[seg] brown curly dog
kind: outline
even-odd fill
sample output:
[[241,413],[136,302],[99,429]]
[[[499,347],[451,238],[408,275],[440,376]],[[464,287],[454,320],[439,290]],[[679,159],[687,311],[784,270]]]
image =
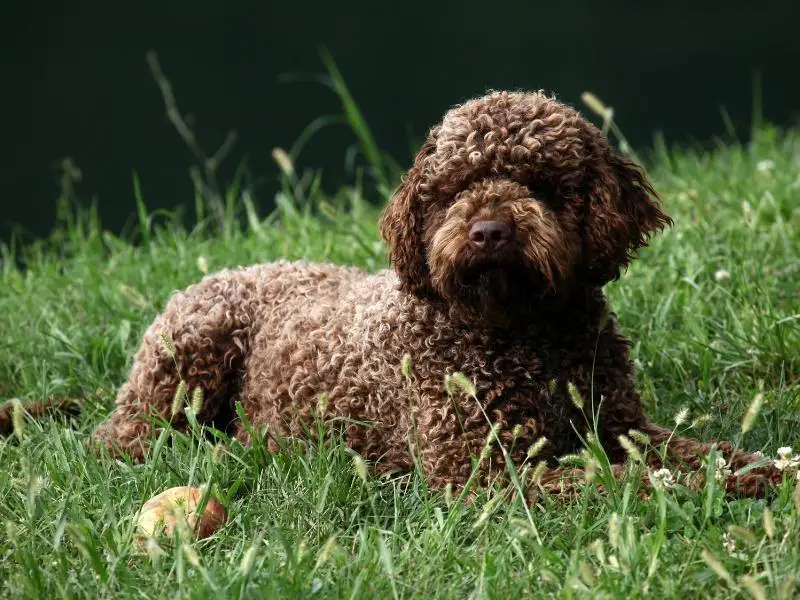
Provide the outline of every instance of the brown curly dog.
[[[550,464],[539,483],[561,491],[565,474],[554,459],[581,450],[581,440],[594,428],[617,474],[627,455],[619,437],[637,429],[648,436],[653,447],[668,443],[667,456],[697,472],[712,446],[674,436],[647,420],[635,384],[628,340],[622,335],[602,291],[656,231],[671,223],[641,170],[615,152],[598,129],[572,109],[543,94],[498,92],[457,105],[434,127],[381,219],[381,232],[388,243],[394,269],[373,274],[334,265],[279,262],[216,273],[174,296],[146,333],[127,382],[120,389],[114,413],[94,434],[110,450],[142,458],[153,435],[152,414],[185,427],[185,416],[170,411],[179,381],[203,390],[205,402],[198,420],[209,424],[231,417],[234,399],[238,397],[249,420],[275,448],[275,437],[307,436],[320,409],[327,421],[341,425],[348,446],[383,471],[412,469],[417,459],[431,487],[465,485],[473,470],[472,459],[491,449],[479,463],[482,482],[503,474],[508,458],[522,465],[530,446],[546,437],[539,456]],[[728,491],[753,496],[781,480],[781,472],[769,465],[736,476],[735,471],[757,459],[722,442]],[[457,371],[475,384],[475,397],[458,388],[446,391],[445,377]],[[239,441],[252,441],[241,423],[233,423]],[[175,361],[163,340],[165,334],[174,343]],[[651,467],[662,466],[657,453],[649,452]]]

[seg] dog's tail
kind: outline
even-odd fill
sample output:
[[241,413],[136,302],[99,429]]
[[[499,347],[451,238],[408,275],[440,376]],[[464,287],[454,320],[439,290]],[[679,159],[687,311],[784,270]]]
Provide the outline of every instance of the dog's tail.
[[[22,404],[20,406],[24,417],[26,416],[31,419],[37,420],[58,415],[63,415],[74,417],[80,414],[82,407],[82,403],[78,400],[70,398],[66,399],[60,398],[51,398],[46,400]],[[15,430],[14,421],[15,401],[9,401],[0,406],[0,435],[10,435]]]

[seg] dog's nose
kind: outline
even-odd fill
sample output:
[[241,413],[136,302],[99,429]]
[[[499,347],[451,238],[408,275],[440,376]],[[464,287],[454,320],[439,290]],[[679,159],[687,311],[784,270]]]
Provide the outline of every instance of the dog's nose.
[[500,221],[490,220],[476,221],[470,229],[469,236],[470,243],[475,247],[486,251],[496,250],[507,244],[511,239],[513,231],[511,225]]

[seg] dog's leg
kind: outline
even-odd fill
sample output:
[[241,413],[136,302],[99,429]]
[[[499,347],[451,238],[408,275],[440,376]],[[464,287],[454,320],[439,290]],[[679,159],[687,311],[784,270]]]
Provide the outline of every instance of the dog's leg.
[[[784,474],[771,464],[752,468],[737,476],[736,471],[761,460],[761,456],[734,448],[729,442],[724,441],[713,444],[673,435],[672,431],[648,422],[638,429],[650,439],[649,449],[639,444],[650,472],[663,467],[685,472],[694,473],[702,477],[696,481],[702,485],[706,467],[703,463],[715,447],[726,463],[715,470],[725,478],[719,483],[729,495],[740,497],[762,497],[780,484]],[[586,483],[586,475],[584,469],[555,467],[545,470],[536,483],[531,486],[529,494],[530,500],[545,494],[555,494],[570,498],[578,495]],[[614,479],[619,479],[625,472],[625,465],[616,463],[611,465]],[[594,478],[597,486],[603,488],[599,472]],[[643,473],[644,482],[649,482],[649,474]],[[665,460],[661,458],[663,449]]]
[[249,341],[252,318],[257,296],[252,289],[252,278],[242,277],[237,271],[210,276],[172,297],[162,313],[147,330],[126,383],[119,389],[114,412],[95,432],[93,437],[116,455],[126,454],[142,460],[153,434],[153,416],[170,421],[179,428],[185,425],[181,404],[176,414],[172,415],[172,405],[181,381],[185,381],[187,396],[191,396],[197,387],[203,391],[204,403],[198,418],[201,422],[211,421],[234,392],[238,376]]
[[[741,497],[761,498],[781,483],[783,474],[771,465],[755,468],[738,476],[733,474],[736,470],[754,462],[761,457],[734,449],[727,441],[717,445],[717,449],[726,460],[726,468],[730,470],[721,484],[730,496]],[[651,449],[646,458],[650,471],[642,474],[642,483],[651,484],[650,475],[654,469],[672,465],[677,470],[688,467],[690,472],[699,473],[705,470],[701,463],[702,458],[708,456],[712,445],[685,438],[673,438],[669,443],[668,460],[666,466]],[[587,483],[585,470],[578,468],[568,468],[556,467],[545,470],[538,481],[527,487],[528,501],[534,501],[543,495],[557,495],[568,499],[578,497]],[[613,478],[619,480],[626,471],[625,464],[611,464]],[[592,484],[602,491],[604,487],[601,473],[596,473]],[[697,482],[702,485],[701,479]]]
[[[592,399],[592,390],[596,397],[602,398],[602,403],[585,401],[584,410],[587,420],[591,419],[595,406],[600,406],[598,428],[600,440],[612,463],[621,463],[627,459],[626,450],[620,442],[620,435],[631,437],[631,430],[637,430],[647,435],[652,446],[657,449],[667,444],[666,452],[667,464],[663,466],[657,452],[647,452],[648,465],[653,469],[672,466],[698,472],[702,469],[702,463],[712,449],[712,444],[672,435],[671,431],[651,423],[644,412],[640,396],[635,386],[632,363],[628,360],[623,344],[623,338],[601,338],[598,347],[598,363],[604,368],[597,368],[590,379],[588,374],[577,373],[572,378],[583,398]],[[741,496],[756,497],[764,495],[769,487],[780,484],[783,474],[771,465],[755,468],[738,476],[732,475],[738,470],[758,460],[759,456],[736,449],[728,442],[718,442],[716,447],[726,461],[726,468],[731,471],[723,484],[727,492]]]
[[[674,463],[677,468],[683,466],[693,471],[699,471],[703,468],[702,461],[706,459],[714,446],[726,463],[723,468],[731,472],[725,476],[725,490],[738,496],[757,497],[763,496],[770,487],[774,487],[782,483],[783,473],[771,464],[754,468],[740,475],[735,475],[736,471],[762,459],[761,456],[734,448],[728,441],[721,441],[714,444],[702,442],[694,439],[673,436],[672,431],[649,422],[641,429],[650,439],[650,444],[657,449],[666,447],[666,463]],[[647,457],[652,467],[669,466],[663,465],[658,452],[650,452]]]
[[[533,500],[542,495],[556,495],[571,498],[577,497],[587,483],[585,469],[573,467],[566,468],[562,467],[553,467],[545,470],[536,482],[528,485],[528,499]],[[613,478],[619,480],[625,472],[625,465],[619,464],[611,464]],[[594,478],[594,485],[601,490],[605,487],[599,482],[603,479],[600,473],[595,473]]]

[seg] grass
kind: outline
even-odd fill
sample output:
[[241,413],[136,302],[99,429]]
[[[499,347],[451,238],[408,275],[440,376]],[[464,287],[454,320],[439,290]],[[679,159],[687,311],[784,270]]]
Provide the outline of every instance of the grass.
[[[51,238],[20,248],[4,247],[0,283],[0,399],[18,398],[23,402],[55,396],[82,397],[86,406],[79,420],[27,421],[0,442],[0,589],[5,597],[341,597],[345,598],[672,597],[793,597],[800,589],[800,500],[792,474],[769,501],[725,499],[713,482],[698,493],[678,487],[640,497],[632,481],[602,493],[589,484],[575,502],[544,498],[530,510],[489,490],[468,505],[428,490],[419,474],[380,480],[366,474],[339,441],[271,454],[230,443],[215,445],[195,430],[188,435],[173,434],[154,460],[142,466],[87,453],[85,439],[108,411],[145,328],[171,292],[216,269],[281,257],[336,261],[375,270],[386,265],[385,250],[376,233],[377,208],[364,201],[360,183],[325,198],[315,180],[297,177],[284,156],[282,186],[273,215],[260,217],[246,193],[230,192],[224,228],[218,228],[201,212],[192,229],[173,216],[151,214],[137,190],[138,230],[134,242],[104,232],[91,212],[75,212]],[[665,425],[685,406],[692,420],[708,414],[690,433],[706,439],[723,438],[774,457],[778,447],[800,443],[800,208],[800,133],[761,129],[748,145],[727,144],[710,153],[658,150],[650,173],[677,227],[656,239],[622,279],[606,289],[631,339],[647,410]],[[209,484],[229,511],[227,525],[204,541],[166,540],[144,551],[134,540],[134,515],[146,499],[168,486]],[[743,435],[740,422],[752,400],[760,393],[764,403],[751,429]],[[388,176],[383,169],[374,179],[385,192]],[[378,152],[373,139],[365,137],[369,156]],[[349,111],[350,122],[360,123],[360,112]]]

